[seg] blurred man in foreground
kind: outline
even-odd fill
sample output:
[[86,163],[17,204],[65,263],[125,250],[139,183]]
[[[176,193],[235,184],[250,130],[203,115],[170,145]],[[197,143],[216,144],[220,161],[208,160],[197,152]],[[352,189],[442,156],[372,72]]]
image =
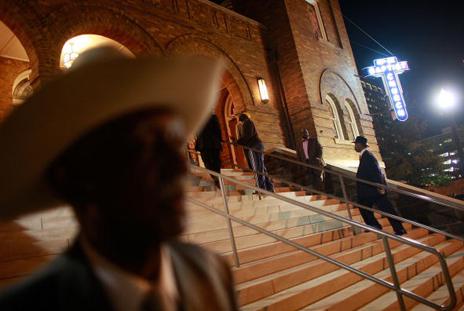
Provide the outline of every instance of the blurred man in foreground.
[[176,241],[184,227],[185,214],[184,197],[184,181],[187,171],[184,149],[187,138],[198,129],[208,116],[214,102],[221,66],[216,62],[200,58],[190,59],[127,59],[108,46],[84,52],[76,61],[70,71],[42,88],[14,112],[0,127],[0,192],[0,217],[5,220],[40,209],[51,208],[64,203],[71,204],[80,225],[80,231],[73,246],[45,269],[23,283],[10,289],[0,296],[0,310],[236,310],[230,270],[221,258],[196,246]]

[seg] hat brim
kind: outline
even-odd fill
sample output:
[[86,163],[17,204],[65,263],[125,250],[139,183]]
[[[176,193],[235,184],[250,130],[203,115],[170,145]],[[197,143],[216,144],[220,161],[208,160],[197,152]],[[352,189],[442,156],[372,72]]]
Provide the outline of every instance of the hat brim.
[[117,117],[140,110],[154,108],[167,108],[178,114],[185,123],[186,137],[196,132],[209,115],[216,101],[222,68],[221,62],[204,58],[190,57],[174,59],[150,58],[130,59],[122,58],[101,62],[71,70],[43,87],[36,92],[20,106],[16,108],[0,127],[0,196],[0,219],[10,219],[19,215],[55,206],[61,203],[48,188],[44,179],[44,173],[50,163],[83,134]]

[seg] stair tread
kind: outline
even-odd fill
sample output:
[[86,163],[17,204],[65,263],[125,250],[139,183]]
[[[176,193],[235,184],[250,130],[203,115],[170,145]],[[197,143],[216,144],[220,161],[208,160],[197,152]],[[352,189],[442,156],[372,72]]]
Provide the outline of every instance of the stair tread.
[[[413,291],[421,285],[430,280],[441,274],[441,270],[440,265],[437,263],[432,266],[423,272],[407,281],[401,284],[402,288],[407,289],[405,290]],[[375,306],[379,306],[388,307],[397,302],[396,292],[388,292],[375,300],[366,305],[360,309],[365,311],[370,310]],[[446,259],[448,267],[454,266],[460,263],[463,265],[463,258],[459,257],[451,257]],[[463,251],[464,249],[459,250]]]
[[[464,283],[464,270],[460,270],[456,275],[452,277],[452,283],[453,283],[458,302],[457,305],[458,307],[462,303],[463,299]],[[449,297],[448,289],[446,285],[443,285],[426,298],[439,305],[444,304],[448,301]],[[428,306],[420,304],[411,309],[413,311],[423,311],[436,310]],[[459,254],[452,254],[459,256],[464,256],[464,252]]]
[[[364,290],[371,289],[375,284],[371,281],[367,280],[363,280],[353,285],[323,299],[305,308],[304,310],[328,310],[326,309],[337,310],[342,304],[347,311],[353,308],[349,307],[350,299],[355,294],[361,295]],[[427,258],[432,255],[426,252],[421,252],[400,262],[395,264],[397,272],[412,266],[416,263]],[[389,268],[382,271],[374,275],[375,277],[383,279],[391,276]],[[443,249],[452,245],[453,241],[445,241],[433,246],[438,249]],[[418,272],[413,270],[411,273]],[[355,302],[360,304],[360,301]]]
[[[312,295],[316,298],[316,292],[315,288],[323,284],[327,285],[329,281],[344,277],[351,273],[344,269],[338,268],[335,271],[325,274],[320,277],[311,280],[278,292],[272,295],[250,304],[243,306],[244,310],[251,310],[274,304],[278,302],[282,302],[285,299],[289,298],[301,293],[302,295],[304,290],[312,289]],[[350,265],[353,267],[359,269],[380,260],[386,256],[383,252],[367,258]],[[392,253],[396,254],[400,252],[405,252],[410,246],[403,244],[392,249]],[[429,235],[420,239],[420,241],[424,241],[433,238],[433,237]],[[327,293],[323,293],[324,296]]]
[[[284,270],[276,272],[254,280],[247,282],[242,283],[237,286],[237,289],[241,289],[246,288],[251,286],[255,283],[266,281],[280,276],[289,274],[306,268],[312,266],[322,263],[325,260],[315,258],[314,261],[309,262],[298,265]],[[340,250],[329,255],[333,256],[336,254],[343,254],[341,253],[347,254],[361,251],[364,249],[370,248],[375,245],[381,243],[379,240],[371,240],[371,241],[352,247],[348,249]],[[316,248],[323,248],[328,244],[326,243],[313,247],[316,251]],[[342,239],[330,242],[332,243],[342,243]],[[281,256],[288,256],[292,254],[286,253]],[[297,252],[303,252],[302,250]],[[354,236],[350,238],[355,238]]]

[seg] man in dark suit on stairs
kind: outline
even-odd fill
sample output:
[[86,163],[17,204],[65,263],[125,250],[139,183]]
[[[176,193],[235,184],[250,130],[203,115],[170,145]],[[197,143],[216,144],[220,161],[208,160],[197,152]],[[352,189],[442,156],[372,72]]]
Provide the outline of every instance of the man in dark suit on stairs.
[[311,168],[307,168],[308,174],[309,184],[315,189],[321,191],[322,189],[322,180],[321,178],[323,165],[322,158],[322,147],[315,135],[310,135],[309,129],[303,129],[303,133],[299,151],[300,159],[310,165],[315,166],[321,169]]
[[25,214],[68,204],[72,207],[80,226],[78,236],[70,248],[44,269],[20,284],[10,288],[0,295],[0,310],[128,310],[237,310],[230,268],[222,258],[197,246],[178,241],[185,225],[184,183],[187,172],[185,153],[186,138],[196,132],[212,110],[221,73],[220,63],[203,58],[161,59],[151,57],[132,59],[123,56],[115,48],[102,47],[85,52],[77,58],[71,69],[55,80],[43,86],[0,125],[0,220],[10,220]]
[[[374,155],[368,148],[368,143],[366,138],[362,136],[358,136],[355,140],[355,150],[360,153],[360,161],[356,176],[359,179],[366,180],[375,183],[386,185],[386,181],[378,162]],[[397,214],[387,196],[385,189],[376,187],[359,181],[357,181],[357,199],[359,204],[372,208],[374,205],[383,212],[395,215]],[[378,229],[382,229],[382,227],[375,217],[373,212],[360,208],[360,211],[365,223],[370,226],[374,227]],[[401,223],[395,219],[389,218],[388,219],[394,230],[395,234],[402,235],[406,233]]]

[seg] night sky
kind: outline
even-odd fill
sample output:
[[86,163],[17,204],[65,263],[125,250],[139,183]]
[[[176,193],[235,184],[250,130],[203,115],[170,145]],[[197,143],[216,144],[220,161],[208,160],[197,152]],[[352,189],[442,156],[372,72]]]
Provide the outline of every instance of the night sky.
[[[434,95],[443,87],[453,90],[459,94],[459,111],[455,113],[457,123],[464,125],[464,1],[458,0],[441,0],[437,1],[423,0],[339,0],[344,15],[354,22],[397,56],[399,60],[407,60],[411,70],[402,74],[400,78],[402,82],[403,89],[410,116],[414,115],[426,120],[429,125],[428,135],[439,133],[441,127],[449,125],[449,119],[436,111],[433,107]],[[389,56],[386,51],[364,35],[345,19],[345,23],[348,31],[359,72],[363,74],[362,68],[372,65],[373,59]],[[376,80],[377,85],[382,85],[381,78],[370,78]],[[367,48],[377,50],[375,52]]]

